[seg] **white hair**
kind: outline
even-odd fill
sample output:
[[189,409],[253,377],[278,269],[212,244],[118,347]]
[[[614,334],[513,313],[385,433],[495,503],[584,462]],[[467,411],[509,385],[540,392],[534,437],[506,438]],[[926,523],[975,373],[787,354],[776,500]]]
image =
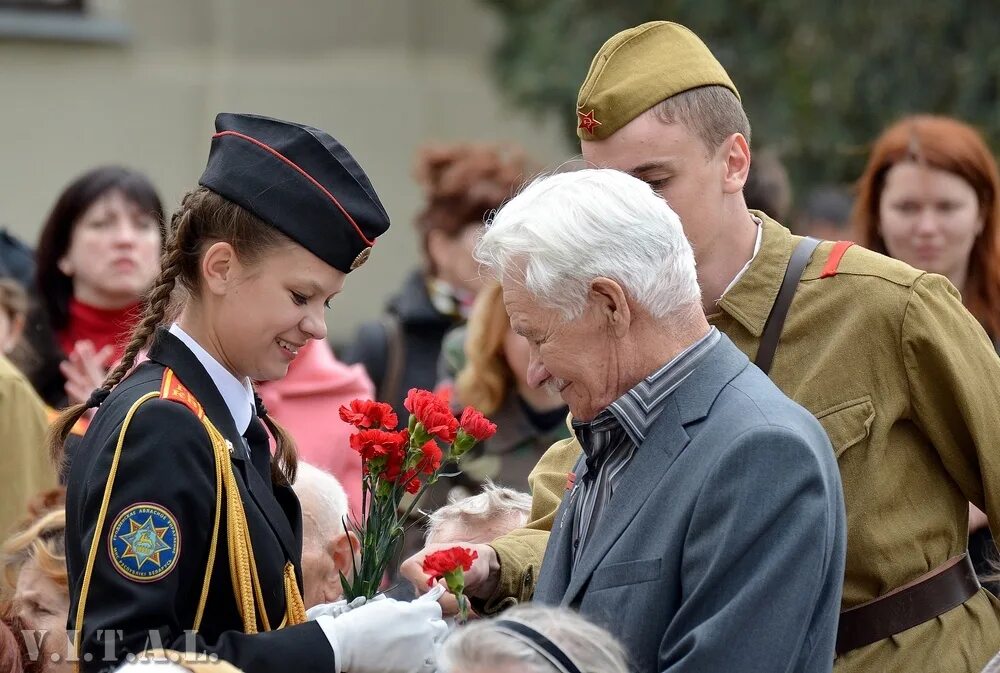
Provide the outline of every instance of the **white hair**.
[[302,507],[304,544],[323,545],[330,541],[333,537],[343,531],[343,520],[349,511],[346,493],[336,477],[323,470],[301,461],[298,464],[297,476],[293,488],[300,501]]
[[479,530],[495,526],[498,522],[505,520],[512,524],[512,528],[521,527],[526,523],[531,510],[532,499],[529,494],[496,485],[487,479],[480,493],[462,498],[451,497],[447,505],[442,506],[428,515],[426,536],[428,539],[439,534],[446,525],[457,525],[467,529]]
[[590,284],[596,277],[607,277],[619,283],[630,297],[659,319],[701,303],[693,253],[676,213],[646,183],[620,171],[608,169],[584,169],[537,178],[495,214],[476,249],[476,258],[502,279],[515,274],[532,296],[562,313],[567,320],[582,314]]
[[493,670],[506,664],[526,673],[559,673],[557,669],[535,648],[497,628],[496,623],[500,619],[520,622],[539,632],[563,651],[578,667],[582,673],[628,673],[629,669],[623,648],[610,633],[567,608],[524,605],[503,612],[498,619],[477,621],[471,622],[459,628],[446,639],[438,656],[438,665],[441,673],[461,673],[465,671]]

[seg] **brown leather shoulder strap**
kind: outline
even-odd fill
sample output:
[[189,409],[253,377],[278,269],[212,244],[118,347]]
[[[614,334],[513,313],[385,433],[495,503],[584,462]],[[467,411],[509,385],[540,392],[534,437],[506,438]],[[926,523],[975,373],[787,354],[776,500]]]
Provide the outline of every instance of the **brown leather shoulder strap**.
[[758,347],[755,363],[765,374],[769,373],[787,315],[802,275],[820,241],[810,237],[805,237],[796,246],[787,265],[783,279],[770,313],[766,321]]

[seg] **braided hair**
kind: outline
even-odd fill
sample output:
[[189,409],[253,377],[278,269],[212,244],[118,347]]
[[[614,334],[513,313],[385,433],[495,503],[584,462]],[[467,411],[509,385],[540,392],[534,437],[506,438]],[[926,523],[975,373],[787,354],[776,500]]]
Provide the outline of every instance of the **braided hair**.
[[[214,242],[230,243],[241,262],[250,265],[260,261],[270,250],[289,244],[290,239],[245,209],[204,187],[200,187],[185,195],[179,208],[171,217],[167,241],[161,261],[161,272],[144,298],[144,309],[120,361],[107,375],[102,385],[94,391],[85,403],[72,406],[63,411],[50,428],[48,442],[51,457],[58,468],[63,466],[65,440],[74,424],[90,409],[100,407],[111,391],[134,367],[138,356],[147,346],[157,327],[166,324],[174,315],[182,297],[196,298],[200,287],[200,264],[203,253]],[[272,480],[278,483],[293,483],[297,461],[294,442],[289,434],[268,414],[261,403],[256,410],[275,440],[276,450],[271,465]]]

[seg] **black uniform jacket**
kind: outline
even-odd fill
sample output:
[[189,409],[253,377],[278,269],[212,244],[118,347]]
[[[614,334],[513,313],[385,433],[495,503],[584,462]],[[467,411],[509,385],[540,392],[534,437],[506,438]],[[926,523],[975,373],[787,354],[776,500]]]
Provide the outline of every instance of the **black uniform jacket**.
[[[269,471],[270,454],[266,443],[253,442],[248,460],[242,450],[242,441],[222,396],[194,354],[178,339],[161,328],[156,334],[148,359],[119,384],[99,409],[73,457],[68,483],[66,541],[70,596],[69,629],[75,629],[87,561],[95,531],[99,538],[85,609],[78,656],[84,673],[114,669],[129,654],[152,648],[213,653],[249,673],[281,671],[335,671],[333,651],[321,628],[314,622],[253,635],[244,634],[230,577],[224,497],[219,539],[206,606],[197,636],[184,633],[192,629],[207,568],[216,506],[216,474],[213,452],[206,430],[194,411],[177,401],[155,398],[139,406],[127,429],[102,531],[95,530],[123,421],[134,402],[147,393],[159,390],[167,367],[202,406],[212,424],[237,448],[230,455],[243,503],[270,626],[275,630],[285,617],[283,569],[287,560],[293,562],[301,590],[301,510],[291,488],[272,484]],[[119,631],[108,658],[107,630]]]

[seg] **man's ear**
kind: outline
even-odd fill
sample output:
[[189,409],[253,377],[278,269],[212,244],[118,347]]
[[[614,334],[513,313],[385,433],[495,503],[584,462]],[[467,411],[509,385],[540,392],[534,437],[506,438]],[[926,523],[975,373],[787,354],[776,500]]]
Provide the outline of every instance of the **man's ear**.
[[217,295],[224,295],[231,285],[234,277],[240,269],[240,265],[232,245],[227,242],[220,241],[211,245],[206,251],[202,258],[200,266],[203,281],[206,288],[210,293]]
[[622,337],[627,333],[632,317],[626,294],[618,282],[608,278],[598,277],[591,282],[589,293],[589,298],[601,317],[605,320],[608,327],[616,337]]
[[722,155],[724,169],[723,182],[723,193],[734,194],[742,191],[747,180],[751,162],[751,155],[749,146],[743,134],[735,133],[725,140],[719,148]]
[[359,542],[354,532],[350,531],[342,531],[331,539],[327,546],[328,553],[333,560],[336,569],[344,573],[345,576],[351,577],[355,563],[359,560]]

